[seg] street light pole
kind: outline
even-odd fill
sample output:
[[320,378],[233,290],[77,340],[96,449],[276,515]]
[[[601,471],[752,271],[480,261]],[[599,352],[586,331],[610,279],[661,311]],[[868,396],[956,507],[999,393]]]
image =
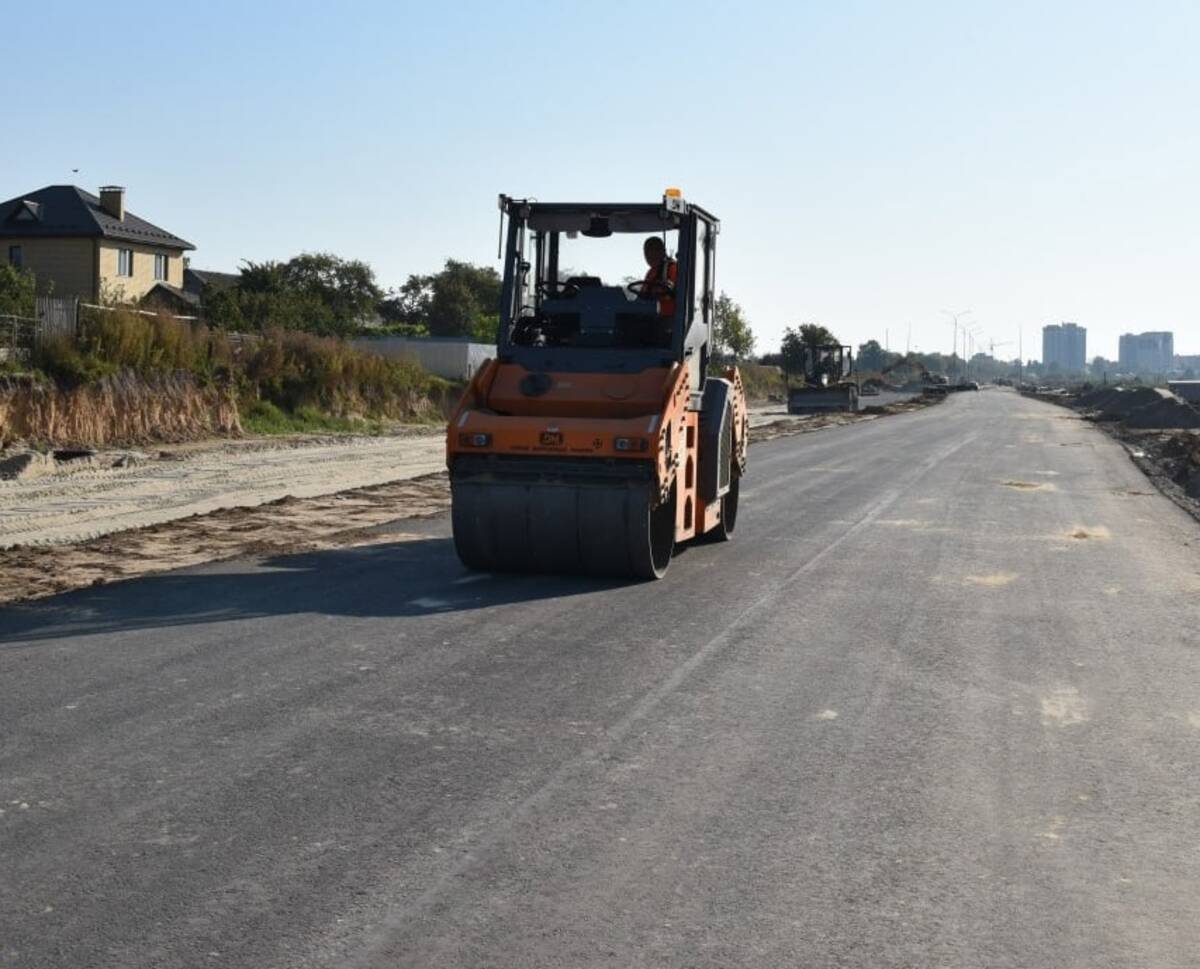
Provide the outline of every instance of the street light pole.
[[[953,322],[953,328],[954,338],[951,365],[954,361],[954,357],[958,354],[958,337],[959,319],[972,313],[970,309],[954,312],[942,309],[942,313],[951,317]],[[964,342],[965,340],[965,326],[964,328]]]

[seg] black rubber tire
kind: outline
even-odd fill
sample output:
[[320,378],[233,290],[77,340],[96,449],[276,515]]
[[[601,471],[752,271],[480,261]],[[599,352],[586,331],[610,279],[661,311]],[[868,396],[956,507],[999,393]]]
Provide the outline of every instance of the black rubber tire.
[[559,482],[475,480],[455,481],[452,477],[452,525],[456,552],[465,566],[476,571],[590,575],[648,579],[659,579],[666,573],[674,548],[675,514],[674,491],[666,503],[654,507],[651,482],[634,485],[594,484],[570,484]]

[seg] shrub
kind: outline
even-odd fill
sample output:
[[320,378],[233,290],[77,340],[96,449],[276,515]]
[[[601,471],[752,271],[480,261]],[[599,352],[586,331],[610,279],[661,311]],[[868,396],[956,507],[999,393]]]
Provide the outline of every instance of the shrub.
[[245,360],[245,376],[257,389],[259,396],[291,411],[312,406],[336,415],[354,414],[391,417],[412,416],[442,383],[422,369],[416,362],[408,359],[393,360],[355,350],[342,340],[300,332],[273,330],[264,335]]
[[31,270],[18,268],[9,264],[0,265],[0,315],[12,315],[32,318],[35,312],[36,280]]
[[745,391],[748,399],[760,401],[772,398],[786,399],[787,391],[786,382],[778,367],[747,363],[741,363],[739,369]]
[[129,310],[93,311],[82,318],[78,339],[47,340],[34,351],[33,366],[62,385],[74,386],[125,370],[143,375],[182,372],[235,388],[250,427],[267,432],[297,430],[370,430],[371,420],[433,416],[448,384],[424,371],[413,359],[393,360],[358,351],[341,339],[294,331],[272,330],[259,337],[244,337],[238,342],[222,331],[164,316],[142,315]]

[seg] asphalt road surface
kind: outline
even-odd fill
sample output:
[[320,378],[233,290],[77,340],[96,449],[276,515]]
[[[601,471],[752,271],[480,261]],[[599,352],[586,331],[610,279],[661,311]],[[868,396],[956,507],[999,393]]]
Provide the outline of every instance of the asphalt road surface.
[[1200,526],[1153,490],[1118,445],[1062,409],[996,391],[956,396],[937,408],[775,441],[753,448],[736,541],[685,550],[659,584],[467,575],[456,562],[442,520],[421,540],[259,562],[226,563],[77,593],[0,613],[0,965],[28,967],[1022,967],[1196,967],[1200,954]]

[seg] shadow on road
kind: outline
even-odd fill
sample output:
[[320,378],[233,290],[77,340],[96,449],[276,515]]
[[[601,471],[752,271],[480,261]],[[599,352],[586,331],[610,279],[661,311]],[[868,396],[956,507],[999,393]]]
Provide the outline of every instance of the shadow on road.
[[54,638],[218,622],[303,613],[360,617],[413,617],[486,608],[499,605],[591,593],[630,584],[619,580],[556,576],[492,575],[468,572],[459,562],[450,538],[432,538],[275,557],[252,563],[237,562],[151,576],[65,594],[33,603],[8,607],[0,615],[0,644],[15,645]]

